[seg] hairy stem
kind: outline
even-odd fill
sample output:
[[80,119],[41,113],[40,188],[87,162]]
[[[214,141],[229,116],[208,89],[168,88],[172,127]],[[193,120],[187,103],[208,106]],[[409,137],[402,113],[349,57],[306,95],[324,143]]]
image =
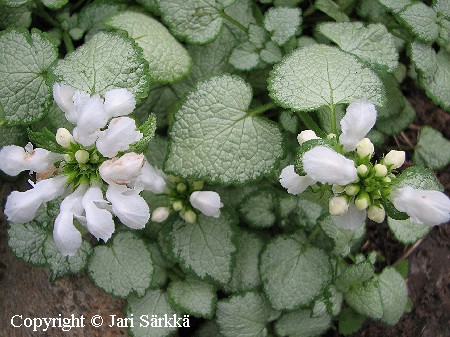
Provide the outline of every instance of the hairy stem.
[[225,13],[223,10],[219,12],[222,18],[223,18],[234,24],[236,26],[245,32],[248,33],[248,28],[243,24],[237,20]]
[[326,134],[312,118],[307,112],[301,112],[297,114],[305,126],[309,129],[313,131],[319,136],[322,138],[326,137]]

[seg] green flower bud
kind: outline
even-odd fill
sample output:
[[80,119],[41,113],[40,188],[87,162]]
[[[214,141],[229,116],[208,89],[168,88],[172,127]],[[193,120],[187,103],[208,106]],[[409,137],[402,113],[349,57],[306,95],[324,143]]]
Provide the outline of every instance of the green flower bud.
[[373,205],[369,207],[368,212],[368,218],[373,221],[378,223],[382,223],[384,221],[385,217],[386,214],[383,206],[382,205],[376,206],[377,205]]
[[181,212],[180,215],[185,221],[192,224],[193,223],[195,223],[197,217],[196,213],[192,210],[189,210],[185,212]]
[[179,193],[184,193],[186,191],[187,187],[185,183],[181,182],[177,184],[176,188]]
[[360,193],[359,194],[355,200],[355,205],[359,210],[363,210],[370,206],[370,198],[367,192],[364,191]]
[[367,176],[368,168],[366,165],[362,164],[357,167],[357,172],[360,177],[365,177]]
[[78,150],[75,154],[75,158],[78,163],[83,164],[87,163],[89,160],[89,153],[85,150]]
[[335,193],[340,193],[344,191],[345,189],[345,187],[337,184],[333,184],[332,187],[332,191]]
[[381,164],[377,164],[374,166],[375,172],[375,176],[378,177],[385,177],[387,175],[388,171],[387,167],[385,165]]
[[350,196],[355,196],[360,190],[360,186],[355,184],[350,184],[346,186],[345,189],[346,194]]
[[177,210],[177,212],[182,210],[184,206],[182,201],[181,200],[177,200],[173,202],[172,207],[176,212]]

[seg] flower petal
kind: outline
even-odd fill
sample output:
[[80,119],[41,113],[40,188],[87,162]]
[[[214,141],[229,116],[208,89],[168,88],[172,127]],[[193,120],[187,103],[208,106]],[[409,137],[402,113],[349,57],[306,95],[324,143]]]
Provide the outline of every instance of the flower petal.
[[100,165],[99,170],[100,175],[104,181],[110,184],[128,184],[135,181],[137,177],[141,175],[144,162],[144,155],[131,152],[125,154],[118,158],[113,158],[104,162]]
[[360,210],[352,203],[350,203],[348,210],[346,213],[340,216],[332,216],[336,223],[342,227],[346,229],[356,230],[364,225],[366,218],[367,214],[366,210]]
[[398,211],[405,212],[410,216],[412,221],[419,224],[426,224],[430,226],[434,226],[450,221],[450,199],[443,193],[438,191],[417,189],[407,186],[392,192],[392,202]]
[[114,89],[110,90],[105,93],[105,101],[104,105],[109,117],[114,117],[128,115],[134,110],[136,103],[134,96],[131,92],[124,88]]
[[307,188],[315,183],[313,179],[308,176],[301,176],[296,173],[294,169],[294,165],[289,165],[283,169],[280,175],[280,182],[283,187],[287,189],[288,193],[296,195],[304,192]]
[[77,113],[74,104],[73,97],[76,91],[71,87],[63,84],[55,83],[53,86],[53,96],[56,103],[63,112],[65,113],[66,119],[72,123],[76,123],[78,114]]
[[39,207],[41,206],[43,202],[38,191],[34,189],[31,189],[24,192],[13,191],[8,197],[5,207],[4,212],[8,219],[8,221],[19,224],[22,224],[33,220]]
[[142,174],[138,177],[136,181],[136,185],[142,185],[144,190],[150,191],[156,194],[160,194],[165,192],[166,188],[166,183],[165,179],[167,178],[165,174],[160,170],[154,167],[149,163],[145,160],[142,170]]
[[353,161],[349,159],[329,148],[324,146],[317,146],[305,153],[302,158],[303,168],[309,177],[322,183],[327,183],[336,184],[344,186],[356,180],[357,178],[357,170]]
[[130,228],[135,229],[141,229],[145,227],[150,218],[150,211],[148,205],[142,197],[137,192],[122,185],[109,185],[106,195],[107,199],[111,202],[113,212],[121,221],[124,224]]
[[100,188],[96,186],[91,186],[84,195],[82,199],[82,205],[85,211],[86,215],[86,225],[90,233],[94,235],[97,239],[101,239],[106,242],[112,235],[115,229],[114,220],[113,222],[112,214],[107,210],[103,208],[98,207],[107,202],[103,198],[102,192]]
[[130,145],[131,144],[141,139],[143,134],[136,130],[136,124],[134,119],[127,117],[119,117],[111,120],[107,129],[107,130],[101,132],[96,143],[97,148],[103,156],[111,158],[117,155],[118,152],[128,150]]
[[356,100],[348,106],[346,113],[340,122],[342,133],[340,137],[340,142],[344,147],[344,151],[348,152],[356,149],[357,143],[362,140],[373,127],[375,124],[377,116],[377,112],[373,104],[364,100]]
[[190,198],[190,202],[192,206],[200,211],[205,215],[210,216],[216,218],[220,218],[220,209],[223,205],[220,199],[220,195],[218,193],[211,191],[196,191],[191,194]]

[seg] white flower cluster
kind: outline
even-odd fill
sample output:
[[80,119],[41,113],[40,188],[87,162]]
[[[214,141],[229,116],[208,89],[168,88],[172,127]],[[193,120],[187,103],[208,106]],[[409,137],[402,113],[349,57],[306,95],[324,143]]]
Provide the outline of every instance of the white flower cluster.
[[[301,157],[301,165],[305,175],[299,175],[295,172],[294,165],[288,166],[282,170],[280,177],[280,183],[290,194],[299,194],[305,191],[308,187],[317,183],[331,184],[334,195],[329,201],[329,213],[334,216],[337,222],[345,228],[354,229],[361,227],[365,222],[366,217],[379,223],[383,222],[386,215],[382,200],[390,200],[398,211],[407,213],[414,222],[427,224],[431,226],[438,225],[450,220],[450,200],[443,192],[436,191],[415,189],[408,187],[393,189],[391,184],[395,176],[393,171],[401,167],[405,160],[405,153],[401,151],[390,151],[380,162],[373,165],[370,160],[374,152],[374,146],[366,136],[376,122],[377,113],[374,105],[364,100],[358,100],[349,105],[344,116],[340,122],[342,132],[337,143],[334,135],[330,135],[328,141],[322,140],[311,130],[306,130],[300,133],[297,138],[299,143],[305,150]],[[314,138],[319,141],[310,148]]]
[[[76,125],[72,134],[66,129],[58,129],[55,140],[64,150],[64,154],[55,153],[39,148],[34,149],[30,143],[24,149],[14,145],[4,147],[0,152],[0,169],[10,175],[16,175],[23,171],[28,170],[36,172],[38,178],[35,184],[30,181],[33,188],[24,192],[13,191],[8,198],[5,207],[5,214],[11,222],[21,224],[32,220],[41,205],[60,196],[64,197],[54,224],[54,240],[62,255],[74,256],[83,241],[80,233],[73,223],[75,218],[97,238],[106,241],[111,237],[115,229],[113,215],[117,216],[123,224],[133,229],[143,229],[150,218],[149,206],[139,194],[143,190],[148,190],[154,193],[163,193],[166,188],[165,175],[145,161],[144,155],[131,152],[115,157],[120,153],[129,149],[131,144],[141,139],[143,135],[137,130],[134,119],[125,116],[134,111],[135,99],[131,92],[124,89],[115,89],[107,91],[103,100],[98,94],[91,96],[87,93],[77,91],[65,85],[55,84],[53,88],[54,99],[69,121]],[[103,194],[106,190],[106,201]]]

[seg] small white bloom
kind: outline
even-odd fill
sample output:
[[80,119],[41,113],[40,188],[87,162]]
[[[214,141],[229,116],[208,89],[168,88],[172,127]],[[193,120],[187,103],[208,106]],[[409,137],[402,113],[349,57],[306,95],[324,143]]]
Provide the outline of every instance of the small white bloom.
[[381,164],[377,164],[374,166],[375,172],[375,176],[379,177],[383,177],[387,175],[388,171],[387,167],[385,165]]
[[40,148],[33,149],[31,143],[27,143],[29,144],[24,148],[14,145],[5,146],[0,151],[0,169],[10,176],[16,176],[21,172],[27,170],[35,172],[43,172],[57,161],[63,159],[63,155],[53,153],[44,149]]
[[348,106],[345,115],[340,122],[342,133],[340,137],[340,142],[344,147],[344,151],[348,152],[354,150],[356,147],[358,142],[363,139],[376,123],[377,112],[373,104],[364,100],[356,100]]
[[153,222],[157,222],[159,223],[163,222],[167,219],[170,214],[170,212],[168,208],[166,207],[158,207],[153,211],[151,215],[151,219]]
[[67,120],[73,123],[76,123],[77,117],[77,113],[74,106],[73,97],[76,91],[71,87],[63,84],[55,83],[53,86],[53,97],[55,101],[59,107],[65,114]]
[[340,216],[333,216],[333,217],[337,223],[339,225],[344,228],[353,230],[357,229],[361,227],[365,224],[365,221],[367,214],[365,210],[361,210],[357,209],[355,205],[352,203],[350,203],[348,210],[344,215]]
[[142,168],[142,174],[137,178],[136,183],[137,186],[142,186],[143,189],[158,194],[164,193],[166,189],[166,181],[167,176],[160,170],[154,167],[149,163],[145,161]]
[[321,183],[328,183],[342,185],[346,185],[358,179],[357,172],[354,162],[340,154],[329,148],[324,146],[317,146],[305,153],[302,158],[303,168],[309,177]]
[[74,143],[74,139],[70,131],[65,128],[58,128],[57,132],[56,133],[56,142],[64,148],[69,148],[71,143]]
[[368,206],[369,208],[369,199],[363,196],[361,197],[356,198],[355,202],[355,206],[360,210],[365,210]]
[[192,206],[200,211],[205,215],[210,216],[216,218],[220,218],[220,209],[223,205],[220,199],[220,195],[218,193],[211,191],[196,191],[191,194],[190,198],[190,202]]
[[373,155],[374,151],[374,146],[372,142],[367,138],[365,138],[363,139],[357,143],[357,152],[360,158],[363,158],[368,156],[370,157]]
[[329,199],[329,213],[332,215],[341,216],[345,214],[348,210],[349,206],[349,204],[346,197],[344,196],[335,196]]
[[130,145],[131,144],[141,139],[143,134],[136,130],[136,124],[134,119],[127,117],[119,117],[111,120],[107,129],[100,132],[96,144],[97,149],[103,156],[111,158],[117,155],[118,152],[128,150]]
[[195,212],[191,210],[189,210],[185,212],[184,211],[180,212],[180,214],[181,218],[185,220],[187,222],[192,224],[196,222],[197,216]]
[[124,224],[130,228],[135,229],[140,229],[144,228],[150,217],[150,211],[148,205],[143,198],[139,195],[137,191],[130,189],[123,185],[109,185],[106,193],[106,197],[111,203],[113,212],[121,221]]
[[301,145],[305,142],[309,140],[315,139],[319,139],[313,130],[303,130],[297,137],[298,143]]
[[308,176],[301,176],[296,173],[294,169],[294,165],[289,165],[283,169],[280,175],[280,182],[283,187],[287,189],[288,193],[296,195],[304,192],[307,188],[315,183],[313,179]]
[[60,252],[64,256],[73,256],[78,250],[82,242],[81,234],[76,228],[73,223],[74,217],[81,217],[84,212],[81,202],[84,194],[87,188],[87,184],[82,184],[71,194],[66,197],[61,203],[60,208],[60,212],[55,220],[53,232],[54,241]]
[[37,209],[43,204],[55,198],[64,193],[66,186],[67,177],[63,176],[58,176],[56,177],[42,180],[33,185],[33,188],[24,192],[13,191],[8,197],[4,212],[10,222],[21,224],[31,221],[35,217]]
[[411,218],[412,221],[419,224],[426,224],[430,226],[435,226],[450,221],[450,199],[443,193],[438,191],[417,189],[408,186],[399,189],[392,192],[392,201],[397,210],[407,213]]
[[383,160],[383,164],[387,166],[391,169],[396,169],[401,167],[405,161],[405,153],[406,152],[402,151],[391,150],[384,158]]
[[104,181],[110,184],[128,184],[135,181],[137,177],[141,175],[144,162],[144,155],[131,152],[125,154],[118,158],[116,157],[111,159],[104,162],[100,165],[99,170],[100,175]]
[[115,229],[115,227],[112,215],[106,208],[108,207],[107,202],[103,198],[103,194],[100,188],[95,185],[90,186],[82,198],[82,205],[85,211],[85,215],[86,225],[90,233],[94,235],[97,239],[101,239],[106,242],[112,235]]
[[105,108],[110,118],[114,117],[122,116],[130,114],[134,110],[136,103],[134,96],[131,92],[124,88],[114,89],[110,90],[105,93]]
[[368,171],[368,167],[366,165],[362,164],[357,167],[357,172],[359,176],[364,177],[366,176]]
[[83,164],[87,163],[89,160],[89,152],[88,152],[85,150],[77,150],[75,154],[75,158],[78,163]]
[[386,214],[383,206],[381,204],[380,207],[373,205],[369,207],[368,212],[368,218],[373,221],[378,223],[382,223],[384,221],[385,217]]

